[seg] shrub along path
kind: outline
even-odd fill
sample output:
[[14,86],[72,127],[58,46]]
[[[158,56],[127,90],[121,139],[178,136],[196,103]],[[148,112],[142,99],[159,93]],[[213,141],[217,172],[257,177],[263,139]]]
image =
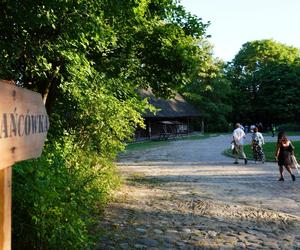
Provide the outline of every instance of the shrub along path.
[[[124,155],[119,165],[120,170],[126,180],[126,184],[116,193],[114,200],[107,209],[101,227],[107,230],[95,249],[244,249],[293,249],[300,248],[300,177],[293,183],[287,175],[285,182],[277,182],[278,172],[276,163],[256,164],[250,161],[248,165],[232,165],[233,160],[222,155],[223,151],[229,146],[230,140],[229,134],[201,140],[192,140],[174,141],[160,147],[131,152],[128,156]],[[300,139],[296,136],[293,141]]]

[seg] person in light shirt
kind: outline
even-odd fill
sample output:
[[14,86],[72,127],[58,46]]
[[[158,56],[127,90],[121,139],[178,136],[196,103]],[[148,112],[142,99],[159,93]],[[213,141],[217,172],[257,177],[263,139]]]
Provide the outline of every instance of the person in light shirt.
[[238,164],[238,158],[240,153],[243,157],[245,165],[246,164],[248,163],[247,158],[244,152],[244,141],[246,137],[245,132],[241,129],[241,125],[238,123],[237,123],[233,132],[233,136],[234,150],[235,161],[234,164]]

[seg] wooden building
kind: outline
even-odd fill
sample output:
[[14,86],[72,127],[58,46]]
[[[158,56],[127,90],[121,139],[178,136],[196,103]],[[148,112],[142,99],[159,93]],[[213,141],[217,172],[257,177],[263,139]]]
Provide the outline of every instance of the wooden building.
[[150,90],[139,90],[138,92],[141,97],[149,99],[149,103],[159,110],[155,114],[148,112],[142,116],[145,118],[146,129],[137,128],[136,135],[136,140],[151,139],[166,139],[179,136],[188,134],[192,132],[201,130],[201,115],[199,111],[195,109],[195,107],[186,101],[180,94],[176,94],[174,98],[168,100],[160,98],[156,98]]

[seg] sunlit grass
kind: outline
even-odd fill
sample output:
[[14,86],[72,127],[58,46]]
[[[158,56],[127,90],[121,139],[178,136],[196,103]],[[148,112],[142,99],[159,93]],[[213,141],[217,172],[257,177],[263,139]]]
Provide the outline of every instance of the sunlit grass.
[[139,150],[144,150],[161,146],[167,145],[171,142],[169,141],[165,141],[166,140],[162,141],[149,141],[141,142],[131,143],[126,146],[126,152],[134,151]]

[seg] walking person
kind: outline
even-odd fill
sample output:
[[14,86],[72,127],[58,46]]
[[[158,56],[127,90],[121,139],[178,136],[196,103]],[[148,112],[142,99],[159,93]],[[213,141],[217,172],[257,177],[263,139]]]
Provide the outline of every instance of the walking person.
[[276,136],[275,135],[276,129],[276,127],[273,123],[271,127],[272,137]]
[[252,140],[251,145],[253,152],[253,156],[256,164],[257,161],[262,161],[263,164],[265,160],[265,155],[263,149],[263,144],[265,143],[263,135],[259,132],[257,127],[253,129],[255,130],[254,131],[252,135]]
[[295,181],[295,176],[292,172],[290,166],[292,164],[291,157],[292,153],[293,155],[294,148],[292,144],[288,139],[285,133],[281,131],[280,133],[279,131],[278,137],[275,155],[275,159],[278,163],[280,175],[280,177],[278,181],[284,181],[283,170],[284,170],[284,166],[291,176],[292,180]]
[[244,142],[246,135],[242,128],[241,130],[241,125],[238,123],[237,123],[233,132],[233,136],[234,150],[235,160],[234,164],[238,164],[239,153],[240,154],[243,156],[244,162],[246,164],[248,163],[247,158],[244,152]]

